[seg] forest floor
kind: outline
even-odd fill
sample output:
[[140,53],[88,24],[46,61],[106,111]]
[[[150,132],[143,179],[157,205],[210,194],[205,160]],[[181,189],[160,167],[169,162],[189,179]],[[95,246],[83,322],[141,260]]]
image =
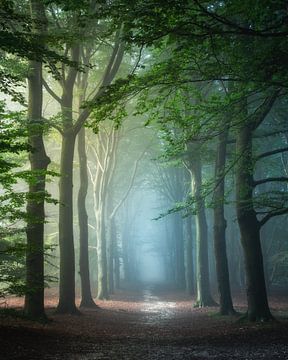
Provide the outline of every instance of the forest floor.
[[[166,359],[196,359],[200,360],[209,359],[284,359],[288,359],[288,298],[280,294],[270,297],[270,303],[272,310],[278,321],[266,324],[249,324],[238,320],[234,317],[220,317],[217,313],[217,308],[199,309],[194,309],[190,298],[182,292],[149,287],[144,290],[119,291],[108,301],[96,301],[100,309],[94,310],[82,310],[82,316],[54,315],[57,298],[51,289],[47,295],[47,313],[51,321],[45,324],[35,322],[2,314],[0,318],[0,359],[6,360],[17,359],[58,360],[135,359]],[[236,309],[243,313],[245,309],[245,296],[237,296],[235,300]],[[17,308],[21,306],[21,299],[12,298],[3,303],[1,307],[10,306]]]

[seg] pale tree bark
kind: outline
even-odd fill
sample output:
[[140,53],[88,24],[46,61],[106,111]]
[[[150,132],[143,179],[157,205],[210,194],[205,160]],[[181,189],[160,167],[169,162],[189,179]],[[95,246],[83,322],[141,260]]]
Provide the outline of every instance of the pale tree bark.
[[109,299],[108,282],[108,254],[109,256],[108,249],[109,243],[107,243],[107,238],[109,242],[109,237],[107,237],[106,224],[110,225],[107,213],[107,208],[108,192],[112,179],[115,166],[116,155],[116,151],[119,139],[119,134],[113,125],[108,128],[106,128],[104,123],[97,136],[97,143],[95,144],[90,143],[90,149],[94,155],[96,167],[96,171],[89,168],[90,175],[93,187],[94,210],[96,222],[97,249],[98,265],[98,290],[97,299]]
[[195,213],[196,233],[196,267],[197,271],[196,278],[197,296],[195,306],[200,307],[215,306],[216,304],[212,297],[210,290],[209,262],[208,255],[208,232],[205,208],[204,200],[201,193],[202,187],[202,171],[201,156],[199,150],[199,143],[189,143],[187,146],[189,159],[185,163],[191,175],[192,193],[195,203],[196,215]]
[[[79,242],[80,246],[79,261],[79,270],[81,282],[81,300],[80,307],[97,308],[92,296],[90,279],[89,252],[88,216],[86,208],[86,200],[88,189],[88,169],[86,149],[86,134],[85,127],[82,127],[78,134],[78,151],[79,165],[80,185],[78,193],[77,205],[78,209],[79,233]],[[88,72],[78,74],[78,83],[79,101],[78,110],[80,115],[82,110],[81,106],[85,99],[88,85]],[[87,47],[86,52],[82,51],[82,61],[84,65],[88,66],[92,53],[92,48]]]
[[91,291],[90,276],[89,262],[88,221],[88,216],[86,208],[86,199],[88,188],[88,182],[87,159],[85,141],[85,128],[83,127],[78,134],[78,148],[79,162],[80,182],[80,186],[78,194],[78,208],[79,230],[80,253],[79,258],[79,269],[81,281],[81,300],[80,307],[84,307],[95,308],[97,307],[93,299]]
[[186,219],[184,219],[185,249],[185,276],[186,288],[186,292],[190,295],[194,294],[194,276],[193,265],[192,246],[193,242],[192,227],[192,218],[190,214]]
[[173,214],[173,221],[174,225],[173,227],[174,231],[175,251],[175,280],[176,284],[179,289],[185,289],[185,273],[184,250],[184,237],[183,220],[180,214],[176,213],[177,214]]

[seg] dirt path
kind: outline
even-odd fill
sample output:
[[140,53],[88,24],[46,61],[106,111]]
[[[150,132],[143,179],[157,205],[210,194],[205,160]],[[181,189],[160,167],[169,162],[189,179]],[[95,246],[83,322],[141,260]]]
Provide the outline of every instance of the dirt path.
[[[99,302],[99,310],[84,310],[82,316],[75,316],[53,315],[53,308],[57,299],[51,294],[47,297],[48,313],[52,321],[46,325],[35,323],[22,319],[0,318],[0,359],[27,359],[62,360],[131,359],[259,359],[288,359],[288,321],[282,318],[288,312],[288,302],[286,298],[277,297],[270,299],[276,315],[282,316],[281,322],[266,325],[244,324],[236,322],[234,318],[221,318],[215,315],[217,308],[204,309],[193,309],[191,300],[183,293],[148,287],[142,291],[119,292],[108,302]],[[244,310],[244,305],[240,297],[236,302],[239,310]]]

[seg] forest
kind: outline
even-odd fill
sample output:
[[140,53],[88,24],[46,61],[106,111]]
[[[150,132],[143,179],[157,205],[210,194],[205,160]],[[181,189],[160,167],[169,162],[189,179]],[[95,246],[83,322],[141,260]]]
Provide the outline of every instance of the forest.
[[0,0],[0,359],[11,359],[288,359],[288,125],[287,121],[288,101],[288,5],[282,0],[27,0]]

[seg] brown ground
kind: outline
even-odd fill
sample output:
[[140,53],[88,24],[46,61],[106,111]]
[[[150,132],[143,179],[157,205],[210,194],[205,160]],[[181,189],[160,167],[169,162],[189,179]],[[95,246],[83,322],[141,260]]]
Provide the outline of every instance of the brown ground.
[[[80,360],[113,359],[212,359],[288,359],[288,298],[280,295],[271,297],[270,303],[274,313],[280,321],[274,323],[258,325],[245,323],[237,321],[233,318],[222,318],[216,315],[217,308],[201,309],[194,309],[190,298],[181,292],[150,288],[145,290],[123,291],[115,294],[109,302],[98,301],[99,310],[84,310],[82,316],[53,315],[53,311],[57,300],[51,290],[47,297],[47,313],[52,321],[47,324],[36,323],[26,320],[0,316],[0,359],[48,359]],[[238,296],[235,302],[237,310],[244,311],[245,307],[244,297]],[[21,299],[9,299],[5,305],[21,307]]]

